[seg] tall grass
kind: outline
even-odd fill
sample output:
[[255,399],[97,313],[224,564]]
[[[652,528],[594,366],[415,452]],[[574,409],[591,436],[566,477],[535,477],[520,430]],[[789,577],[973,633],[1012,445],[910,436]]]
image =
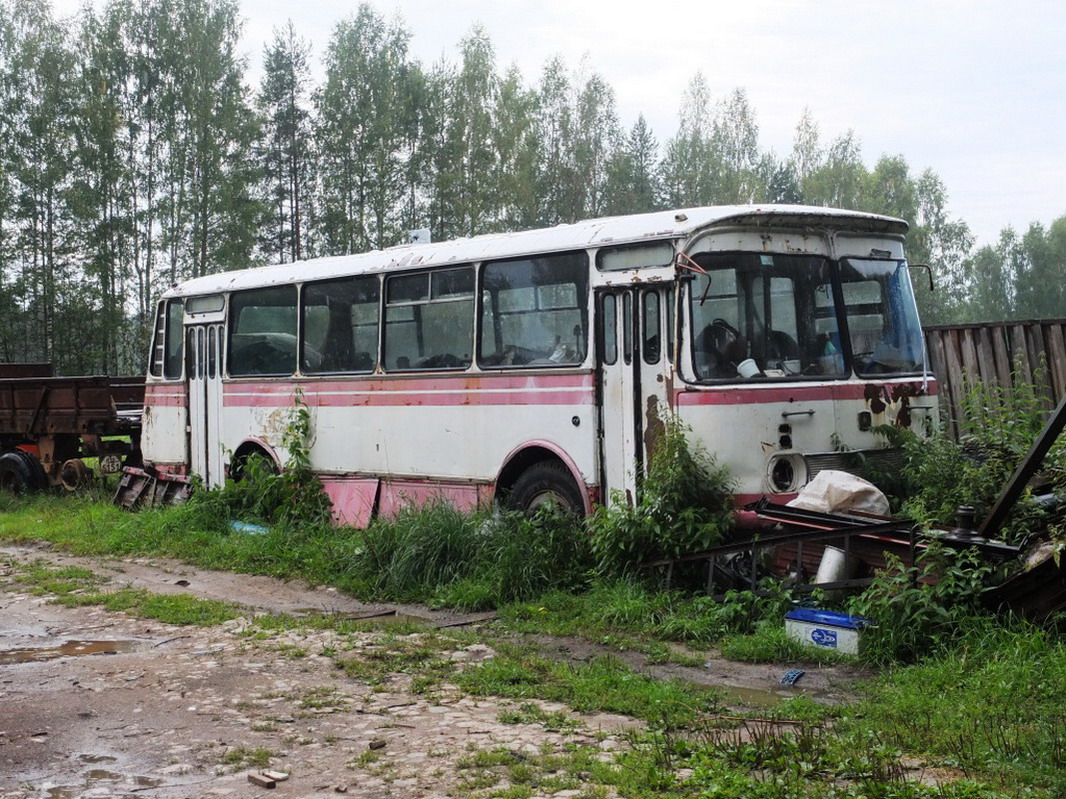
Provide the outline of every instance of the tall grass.
[[546,508],[530,518],[517,513],[487,513],[465,514],[441,502],[418,508],[407,508],[394,519],[376,521],[358,535],[358,551],[348,562],[347,574],[369,594],[397,599],[429,601],[470,609],[481,609],[537,595],[551,589],[574,590],[587,586],[592,563],[588,537],[572,519]]

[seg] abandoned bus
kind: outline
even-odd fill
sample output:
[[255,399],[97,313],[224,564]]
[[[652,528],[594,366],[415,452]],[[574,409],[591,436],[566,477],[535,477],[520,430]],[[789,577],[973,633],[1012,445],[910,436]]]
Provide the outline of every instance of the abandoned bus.
[[906,222],[885,216],[804,206],[739,206],[698,208],[594,220],[519,233],[500,234],[245,270],[194,279],[168,290],[159,302],[149,369],[142,445],[145,462],[163,473],[197,475],[214,487],[256,453],[282,467],[287,458],[282,439],[294,402],[303,402],[312,418],[309,455],[341,522],[362,524],[401,505],[441,498],[466,508],[504,497],[511,506],[529,509],[549,499],[579,511],[632,496],[665,422],[677,418],[695,441],[729,468],[738,488],[738,504],[767,493],[783,500],[826,468],[846,468],[857,451],[867,462],[892,456],[876,428],[886,423],[923,429],[936,417],[935,385],[926,372],[923,341],[903,248]]

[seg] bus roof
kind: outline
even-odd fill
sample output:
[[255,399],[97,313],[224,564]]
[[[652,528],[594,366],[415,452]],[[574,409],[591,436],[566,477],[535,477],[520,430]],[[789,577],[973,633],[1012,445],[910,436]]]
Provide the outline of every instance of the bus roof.
[[908,229],[905,221],[888,216],[816,206],[766,204],[762,205],[710,206],[595,219],[525,231],[489,234],[434,243],[404,245],[358,254],[322,258],[220,273],[188,280],[165,291],[164,297],[193,296],[328,278],[351,273],[374,273],[398,269],[470,263],[484,260],[513,258],[536,253],[560,252],[646,241],[686,238],[705,228],[745,224],[761,227],[802,228],[829,225],[891,235],[902,235]]

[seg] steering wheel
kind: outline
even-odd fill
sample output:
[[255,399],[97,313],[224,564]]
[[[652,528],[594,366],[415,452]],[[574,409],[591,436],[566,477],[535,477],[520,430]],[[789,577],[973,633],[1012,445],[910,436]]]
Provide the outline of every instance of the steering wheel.
[[721,328],[727,331],[735,337],[739,339],[740,335],[739,330],[734,327],[727,321],[721,318],[716,318],[711,321],[711,326]]

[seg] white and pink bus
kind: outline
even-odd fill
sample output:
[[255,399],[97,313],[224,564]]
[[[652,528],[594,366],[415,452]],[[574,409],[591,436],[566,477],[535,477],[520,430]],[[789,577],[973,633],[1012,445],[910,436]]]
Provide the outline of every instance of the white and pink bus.
[[149,369],[142,445],[145,462],[161,472],[196,475],[215,487],[254,453],[284,465],[283,433],[298,394],[311,415],[310,457],[341,521],[358,525],[407,503],[442,498],[467,508],[502,498],[513,507],[532,508],[548,499],[587,513],[594,503],[632,497],[665,422],[674,417],[731,472],[738,485],[738,505],[767,493],[781,499],[796,492],[822,469],[847,467],[858,451],[869,461],[893,457],[875,428],[882,424],[928,428],[937,416],[935,384],[926,371],[922,334],[902,244],[907,223],[895,218],[824,208],[773,205],[699,208],[601,219],[518,233],[497,234],[218,274],[188,281],[167,291],[160,300]]

